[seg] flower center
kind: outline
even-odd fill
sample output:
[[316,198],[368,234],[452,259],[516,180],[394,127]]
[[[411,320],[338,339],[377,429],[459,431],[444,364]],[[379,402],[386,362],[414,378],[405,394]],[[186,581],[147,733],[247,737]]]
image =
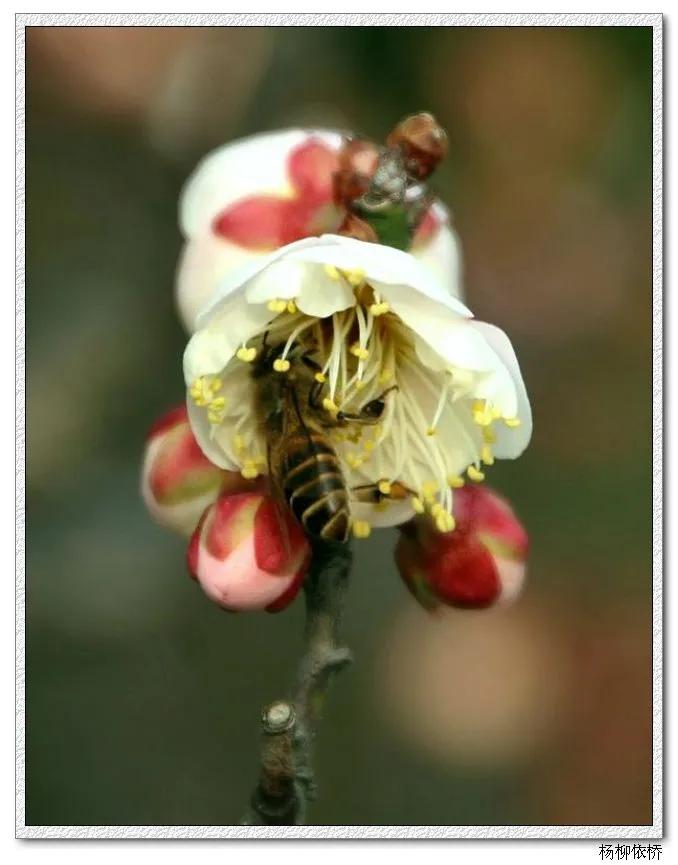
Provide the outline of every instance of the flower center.
[[[511,427],[519,425],[519,419],[503,418],[500,411],[489,402],[473,396],[484,374],[459,368],[431,370],[417,356],[412,332],[365,279],[362,271],[340,271],[329,265],[324,270],[332,279],[346,280],[355,292],[356,305],[322,320],[299,313],[295,301],[271,300],[267,307],[278,314],[262,333],[241,347],[220,375],[199,378],[189,390],[195,404],[206,409],[212,436],[249,478],[266,471],[266,445],[252,407],[251,363],[265,347],[279,346],[270,374],[291,375],[304,354],[317,369],[312,375],[321,387],[319,405],[311,410],[325,414],[327,434],[346,467],[348,487],[374,490],[373,504],[382,509],[395,499],[409,496],[415,512],[429,512],[438,529],[444,532],[456,527],[452,513],[453,490],[464,485],[463,473],[472,481],[481,482],[485,476],[480,466],[493,464],[492,446],[496,439],[495,424],[501,421]],[[360,537],[368,534],[364,521],[356,521],[353,532]],[[375,417],[366,414],[366,405],[384,405]]]

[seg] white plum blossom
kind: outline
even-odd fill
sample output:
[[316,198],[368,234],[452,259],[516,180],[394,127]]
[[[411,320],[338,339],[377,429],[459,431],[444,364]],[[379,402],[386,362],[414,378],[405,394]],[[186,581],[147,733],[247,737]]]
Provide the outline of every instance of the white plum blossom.
[[[189,414],[196,438],[209,459],[224,470],[240,470],[246,478],[266,473],[266,445],[255,416],[250,363],[261,349],[265,332],[268,345],[282,345],[277,374],[286,375],[288,355],[295,344],[313,347],[328,425],[327,434],[341,461],[348,491],[372,485],[383,494],[378,502],[364,503],[356,493],[351,502],[355,535],[367,535],[370,527],[396,524],[428,510],[441,532],[454,529],[453,492],[467,480],[482,481],[485,467],[498,458],[515,458],[526,448],[532,432],[531,409],[510,339],[498,328],[475,320],[467,307],[417,257],[390,247],[330,234],[296,241],[229,272],[201,316],[184,355]],[[369,402],[384,396],[384,413],[375,425],[329,424],[340,412],[356,414]]]
[[[337,168],[339,150],[347,137],[338,131],[290,129],[252,136],[220,147],[202,160],[185,186],[180,203],[180,227],[186,241],[179,264],[176,287],[178,308],[186,329],[193,333],[197,313],[211,299],[223,278],[239,266],[262,259],[271,252],[291,242],[307,237],[336,231],[344,213],[333,203],[332,178]],[[446,207],[435,201],[415,237],[412,251],[437,278],[449,294],[462,296],[459,247]]]

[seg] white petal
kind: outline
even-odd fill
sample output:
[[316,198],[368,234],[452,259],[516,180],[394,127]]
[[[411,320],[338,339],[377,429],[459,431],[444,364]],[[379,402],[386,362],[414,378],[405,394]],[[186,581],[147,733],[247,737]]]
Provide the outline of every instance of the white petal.
[[329,317],[334,313],[347,309],[356,303],[354,291],[344,279],[332,279],[325,273],[323,268],[317,267],[310,268],[305,266],[306,274],[302,289],[296,301],[297,305],[301,311],[308,315],[320,318]]
[[531,409],[524,382],[514,350],[508,337],[500,328],[484,322],[474,321],[471,326],[482,334],[502,361],[512,380],[516,396],[516,409],[511,416],[517,416],[521,422],[520,427],[510,428],[499,422],[493,426],[498,439],[492,448],[498,458],[515,458],[525,450],[530,440],[533,426]]
[[207,413],[204,408],[196,406],[188,396],[187,406],[189,421],[194,435],[202,451],[209,460],[220,468],[230,471],[239,471],[239,466],[227,457],[224,451],[211,436],[211,426],[207,417]]
[[185,185],[180,202],[180,225],[185,236],[190,237],[208,229],[215,216],[231,204],[242,198],[253,195],[271,194],[279,196],[291,196],[293,192],[289,181],[287,161],[291,151],[309,137],[318,138],[334,150],[339,148],[342,138],[341,133],[324,130],[289,129],[245,138],[218,148],[201,161]]
[[253,280],[266,269],[274,263],[285,258],[294,252],[307,246],[314,245],[318,242],[318,238],[305,238],[250,261],[228,273],[217,287],[210,303],[202,309],[197,317],[197,327],[203,327],[224,308],[230,296],[242,289],[246,291]]
[[286,259],[281,259],[269,265],[246,283],[245,294],[248,303],[264,303],[272,299],[291,299],[297,297],[301,292],[306,273],[304,266],[299,262]]
[[362,270],[368,282],[380,290],[386,286],[398,286],[409,288],[411,292],[435,301],[461,316],[472,317],[470,310],[456,298],[452,297],[429,270],[420,263],[413,255],[391,247],[335,235],[324,235],[303,249],[295,250],[291,257],[305,261],[332,265],[344,271]]
[[262,332],[276,314],[268,310],[267,306],[248,304],[241,293],[229,300],[211,319],[208,325],[195,333],[191,338],[184,353],[184,376],[188,387],[200,376],[221,372],[240,346],[256,335]]
[[353,518],[357,520],[367,520],[373,528],[384,528],[398,525],[408,520],[415,514],[409,500],[392,501],[384,510],[373,505],[357,502],[351,502],[351,513]]
[[179,263],[176,281],[176,299],[181,319],[189,334],[195,331],[199,312],[211,303],[216,289],[221,284],[229,273],[267,257],[263,254],[246,249],[217,236],[208,231],[197,236],[185,244]]
[[[394,311],[412,331],[450,366],[456,366],[464,369],[484,371],[495,370],[501,363],[481,333],[469,327],[470,319],[462,317],[436,301],[412,292],[406,285],[384,286],[381,292]],[[421,345],[421,359],[433,368],[442,368],[440,364],[436,367],[433,356],[425,354],[425,347],[417,342],[418,350]]]
[[437,202],[433,205],[434,212],[440,224],[438,229],[428,242],[416,245],[412,249],[412,253],[435,277],[450,295],[463,299],[464,295],[460,244],[457,235],[451,226],[448,211],[441,203]]

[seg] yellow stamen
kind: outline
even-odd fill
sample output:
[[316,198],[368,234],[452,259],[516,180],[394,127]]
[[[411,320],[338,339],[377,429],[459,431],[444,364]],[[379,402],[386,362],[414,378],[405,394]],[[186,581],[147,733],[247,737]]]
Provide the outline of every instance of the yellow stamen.
[[491,450],[490,445],[486,444],[482,447],[481,454],[481,458],[484,463],[488,465],[494,465],[494,457]]
[[360,379],[359,379],[355,381],[354,385],[356,390],[358,391],[362,390],[365,386],[365,382]]
[[431,506],[431,515],[436,519],[444,510],[442,504],[439,502],[437,502]]
[[360,286],[364,280],[365,272],[361,269],[354,269],[345,272],[346,277],[348,281],[351,286],[356,287]]
[[435,495],[438,491],[439,488],[437,483],[432,480],[425,482],[422,486],[422,493],[424,500],[430,503],[434,500]]
[[482,430],[482,436],[484,441],[488,444],[494,444],[496,441],[496,434],[491,427],[487,427]]
[[521,420],[516,417],[512,418],[505,418],[503,419],[506,426],[510,428],[518,428],[521,424]]
[[424,504],[420,497],[414,496],[410,500],[414,511],[419,514],[423,514],[425,510]]
[[330,397],[325,397],[322,404],[324,409],[330,412],[335,413],[339,411],[338,407],[334,401]]
[[465,483],[465,481],[461,476],[457,475],[452,475],[447,478],[448,483],[451,488],[457,489],[463,487]]
[[254,347],[246,348],[248,347],[242,346],[236,353],[236,357],[241,361],[248,363],[252,362],[255,358],[257,353]]
[[373,450],[375,446],[375,442],[371,439],[368,439],[363,443],[363,447],[365,451],[369,453]]
[[287,301],[279,299],[273,299],[268,301],[267,306],[269,311],[281,313],[287,309]]
[[435,518],[435,523],[436,527],[441,533],[445,533],[454,530],[456,523],[454,518],[448,511],[441,511]]
[[340,274],[337,268],[333,265],[329,264],[324,264],[324,270],[327,276],[331,279],[335,280],[339,280]]
[[350,349],[351,354],[355,356],[360,359],[365,359],[369,358],[369,352],[367,349],[363,348],[356,342]]
[[320,383],[324,383],[327,380],[325,375],[321,372],[317,372],[314,377],[316,382]]
[[259,472],[254,461],[252,460],[246,460],[241,472],[242,477],[246,479],[252,479],[256,478],[259,474]]
[[273,369],[277,372],[283,373],[288,371],[290,367],[290,362],[285,359],[279,358],[274,361],[273,365]]
[[435,427],[429,427],[426,432],[427,437],[432,437],[436,435],[437,431]]
[[352,469],[356,469],[360,467],[364,462],[364,458],[361,456],[357,456],[354,454],[347,454],[346,461]]
[[390,369],[384,369],[381,373],[379,377],[379,381],[382,385],[388,382],[393,378],[393,371]]
[[385,314],[390,311],[390,305],[386,302],[372,304],[369,308],[369,311],[373,317],[378,317]]
[[381,480],[378,484],[378,489],[381,494],[387,496],[391,495],[391,483],[386,480]]
[[353,533],[356,538],[364,539],[368,537],[371,533],[371,526],[369,522],[362,520],[355,520],[352,527]]
[[298,310],[298,308],[294,300],[289,300],[286,305],[287,312],[291,314],[295,314]]
[[482,482],[485,478],[485,474],[474,466],[470,465],[467,470],[468,477],[472,480],[476,482]]

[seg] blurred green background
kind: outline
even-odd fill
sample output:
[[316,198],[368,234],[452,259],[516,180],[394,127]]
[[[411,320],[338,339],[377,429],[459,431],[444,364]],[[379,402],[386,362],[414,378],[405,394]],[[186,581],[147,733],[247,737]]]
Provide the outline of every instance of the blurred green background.
[[451,156],[433,184],[453,210],[464,252],[466,293],[474,313],[507,329],[521,360],[535,415],[534,441],[523,459],[494,466],[489,482],[511,498],[531,533],[532,550],[527,590],[509,612],[454,613],[434,622],[415,606],[394,571],[391,529],[358,544],[345,633],[358,662],[335,683],[317,742],[318,801],[310,817],[317,824],[641,824],[651,822],[651,30],[647,28],[33,28],[27,32],[27,596],[27,823],[32,824],[237,824],[256,778],[260,705],[284,694],[301,647],[302,601],[279,616],[223,614],[186,575],[183,542],[151,524],[137,493],[145,430],[157,415],[183,399],[180,361],[185,339],[173,308],[173,274],[181,243],[175,221],[181,185],[204,152],[234,137],[296,124],[352,128],[379,141],[406,112],[431,109],[450,132]]

